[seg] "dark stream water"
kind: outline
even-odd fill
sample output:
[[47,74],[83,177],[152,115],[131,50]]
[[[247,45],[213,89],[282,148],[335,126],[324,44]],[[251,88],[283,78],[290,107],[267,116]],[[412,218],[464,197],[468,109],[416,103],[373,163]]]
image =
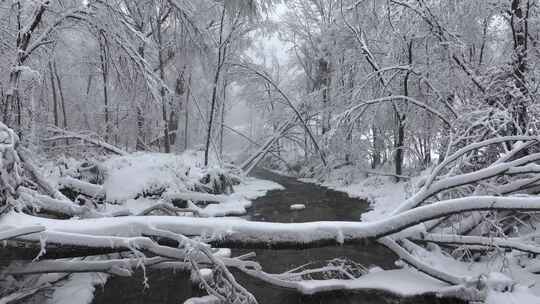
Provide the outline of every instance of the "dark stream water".
[[[253,201],[253,205],[248,211],[248,218],[255,221],[294,222],[345,220],[354,221],[360,219],[361,214],[369,209],[368,203],[362,200],[350,198],[345,194],[311,184],[300,182],[293,178],[286,177],[262,170],[256,170],[253,174],[257,177],[274,181],[284,186],[285,190],[268,192],[267,195]],[[145,290],[142,286],[142,274],[129,278],[112,277],[95,295],[94,304],[107,304],[114,303],[131,304],[170,303],[181,304],[189,297],[205,295],[188,281],[189,275],[182,272],[176,272],[169,270],[158,270],[147,273],[151,287]],[[293,291],[272,286],[239,273],[235,273],[237,280],[245,287],[254,294],[260,304],[313,304],[317,303],[326,304],[389,304],[400,303],[413,304],[463,303],[449,299],[439,299],[433,296],[418,297],[405,299],[379,292],[365,291],[352,293],[334,292],[309,296],[305,296]],[[302,250],[253,250],[257,255],[256,260],[262,265],[264,270],[270,273],[278,273],[306,263],[331,259],[337,257],[346,257],[366,266],[376,265],[385,269],[394,268],[395,255],[379,244],[367,243],[358,245],[351,245]],[[290,211],[291,204],[305,204],[307,209],[297,211]],[[233,257],[248,251],[233,250]]]

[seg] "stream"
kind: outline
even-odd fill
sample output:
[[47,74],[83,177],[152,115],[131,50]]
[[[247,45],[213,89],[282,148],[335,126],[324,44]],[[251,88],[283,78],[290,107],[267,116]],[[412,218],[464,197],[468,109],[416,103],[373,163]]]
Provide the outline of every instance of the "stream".
[[[368,211],[369,205],[365,200],[350,198],[347,194],[335,191],[313,184],[301,182],[295,179],[259,169],[252,172],[255,177],[275,181],[286,189],[270,191],[264,196],[254,200],[245,217],[255,221],[288,222],[327,221],[358,221],[363,213]],[[172,303],[179,304],[191,297],[205,295],[189,281],[189,274],[167,270],[147,271],[150,288],[143,288],[143,276],[141,272],[131,278],[115,277],[109,279],[103,288],[97,288],[93,304],[107,304],[118,303],[127,304]],[[346,257],[367,267],[375,265],[385,269],[394,268],[395,255],[384,247],[375,243],[362,244],[299,250],[233,250],[233,256],[253,251],[257,254],[256,259],[267,273],[275,273],[282,272],[309,262],[323,261],[338,257]],[[433,296],[424,296],[404,299],[386,293],[373,291],[349,292],[330,292],[309,296],[305,296],[293,291],[273,286],[235,271],[235,276],[240,283],[254,294],[260,304],[348,304],[392,304],[396,303],[411,304],[451,304],[464,302],[448,299],[440,299]],[[303,204],[307,207],[303,210],[290,211],[291,204]]]

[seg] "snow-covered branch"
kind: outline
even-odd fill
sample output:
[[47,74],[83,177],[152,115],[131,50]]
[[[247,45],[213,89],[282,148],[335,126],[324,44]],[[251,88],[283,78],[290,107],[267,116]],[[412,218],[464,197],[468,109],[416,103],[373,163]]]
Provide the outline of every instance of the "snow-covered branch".
[[93,138],[92,136],[84,135],[72,132],[65,130],[55,129],[51,131],[60,133],[61,135],[48,138],[43,140],[46,142],[51,142],[68,139],[75,139],[80,140],[83,142],[87,142],[94,145],[104,149],[112,153],[120,155],[126,155],[128,153],[98,138]]
[[[378,221],[368,222],[315,222],[290,224],[283,223],[252,222],[239,219],[193,218],[159,216],[86,219],[74,221],[70,220],[62,220],[42,219],[26,215],[13,213],[1,220],[0,224],[8,226],[18,226],[22,224],[42,224],[48,229],[41,234],[50,241],[58,233],[79,234],[88,235],[91,239],[94,235],[121,234],[126,235],[142,233],[140,227],[148,225],[182,235],[193,236],[202,236],[208,242],[214,245],[223,246],[253,248],[263,247],[286,248],[305,248],[359,242],[369,239],[379,238],[399,232],[429,220],[455,214],[472,211],[487,210],[540,211],[540,199],[533,197],[512,197],[472,196],[463,198],[453,199],[415,208]],[[21,238],[38,240],[33,236],[29,235]],[[109,244],[106,248],[116,247]],[[62,241],[62,237],[58,237],[58,241]]]

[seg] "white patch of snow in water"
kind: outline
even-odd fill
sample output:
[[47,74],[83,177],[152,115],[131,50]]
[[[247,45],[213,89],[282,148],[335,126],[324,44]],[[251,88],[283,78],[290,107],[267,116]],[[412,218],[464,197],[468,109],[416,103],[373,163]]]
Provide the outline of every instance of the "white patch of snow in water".
[[290,205],[290,209],[293,210],[302,210],[306,208],[307,207],[303,204],[292,204],[294,205]]
[[191,298],[185,301],[184,304],[218,304],[222,302],[216,297],[211,295],[207,295],[209,296],[197,297]]
[[202,216],[211,217],[217,217],[231,215],[242,215],[246,213],[246,208],[250,208],[252,204],[251,201],[247,199],[240,194],[236,193],[232,193],[225,201],[218,204],[212,204],[208,205],[204,208],[200,209],[199,212]]
[[235,193],[241,194],[248,199],[252,200],[264,196],[269,190],[281,190],[286,189],[281,185],[272,181],[259,179],[251,177],[246,177],[240,185],[235,185],[234,187]]
[[304,183],[308,183],[319,184],[319,183],[316,179],[312,178],[298,178],[298,180]]

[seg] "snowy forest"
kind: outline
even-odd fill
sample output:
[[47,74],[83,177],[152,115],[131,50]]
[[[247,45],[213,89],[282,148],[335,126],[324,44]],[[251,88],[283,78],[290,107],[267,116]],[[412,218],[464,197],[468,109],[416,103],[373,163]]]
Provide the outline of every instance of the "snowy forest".
[[55,304],[148,303],[218,304],[293,303],[437,303],[540,304],[540,169],[540,54],[540,0],[0,0],[0,304],[39,303]]

